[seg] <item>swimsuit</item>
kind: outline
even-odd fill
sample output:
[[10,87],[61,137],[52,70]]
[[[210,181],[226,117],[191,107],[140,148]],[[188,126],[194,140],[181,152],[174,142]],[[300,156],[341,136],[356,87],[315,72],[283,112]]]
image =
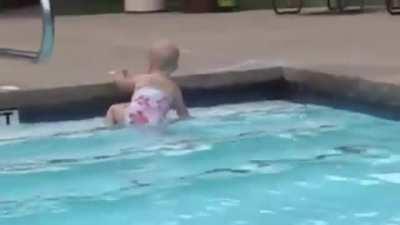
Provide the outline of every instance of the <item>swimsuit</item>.
[[172,103],[172,99],[169,95],[162,91],[156,88],[150,87],[146,87],[136,90],[129,105],[127,109],[126,121],[127,125],[148,125],[152,126],[159,125],[165,122],[167,114],[171,108]]

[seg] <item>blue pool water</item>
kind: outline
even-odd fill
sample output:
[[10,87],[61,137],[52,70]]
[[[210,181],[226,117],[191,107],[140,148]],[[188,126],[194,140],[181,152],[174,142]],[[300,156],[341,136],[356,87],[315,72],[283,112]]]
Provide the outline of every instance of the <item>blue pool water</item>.
[[331,224],[342,225],[389,225],[400,224],[400,154],[399,123],[361,114],[312,105],[302,105],[278,101],[262,102],[193,109],[196,119],[172,125],[162,133],[129,129],[103,129],[101,119],[73,122],[27,125],[0,131],[0,225],[198,225],[266,225],[326,225]]

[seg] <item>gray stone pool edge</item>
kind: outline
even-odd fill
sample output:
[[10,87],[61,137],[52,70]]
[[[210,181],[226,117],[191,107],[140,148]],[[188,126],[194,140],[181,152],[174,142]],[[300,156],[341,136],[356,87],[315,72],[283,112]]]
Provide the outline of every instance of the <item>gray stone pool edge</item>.
[[347,74],[334,74],[308,70],[289,68],[284,68],[284,79],[295,89],[294,93],[300,97],[302,102],[308,102],[316,104],[323,104],[362,112],[372,114],[390,119],[400,120],[400,85],[393,83],[375,81],[359,77],[351,76]]
[[[392,114],[383,116],[392,119],[400,119],[400,90],[400,85],[379,82],[337,74],[333,74],[287,67],[272,67],[238,71],[226,71],[177,77],[175,79],[183,88],[191,103],[190,106],[203,106],[219,104],[227,102],[257,100],[261,98],[290,100],[307,103],[341,105],[344,101],[348,105],[358,105],[357,110],[367,113],[374,111],[380,112],[371,114]],[[37,90],[27,90],[4,93],[0,93],[0,109],[18,109],[22,122],[32,122],[70,120],[98,116],[105,112],[107,106],[113,103],[129,100],[129,95],[119,92],[112,83],[100,84]]]

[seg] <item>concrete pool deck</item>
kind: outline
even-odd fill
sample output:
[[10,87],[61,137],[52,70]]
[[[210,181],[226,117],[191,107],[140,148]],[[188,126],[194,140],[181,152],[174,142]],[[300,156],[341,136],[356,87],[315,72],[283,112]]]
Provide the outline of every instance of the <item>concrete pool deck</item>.
[[[36,65],[26,61],[0,58],[0,84],[8,84],[20,86],[24,89],[38,89],[103,83],[111,81],[107,71],[118,68],[125,68],[140,72],[145,68],[146,49],[154,41],[164,37],[173,40],[181,46],[183,52],[181,68],[177,75],[204,73],[219,70],[233,70],[245,68],[284,66],[358,77],[381,82],[400,83],[400,55],[399,44],[400,30],[397,29],[400,17],[391,16],[384,11],[373,11],[362,14],[340,15],[308,14],[289,16],[277,16],[271,11],[260,10],[228,14],[191,14],[171,13],[149,14],[118,14],[83,16],[56,16],[56,43],[54,56],[49,63]],[[0,28],[3,32],[0,39],[0,46],[28,49],[36,49],[39,44],[40,21],[25,10],[0,14]]]
[[[17,85],[27,92],[0,94],[0,107],[19,107],[29,101],[35,101],[42,96],[55,96],[43,101],[50,103],[60,101],[59,97],[68,101],[106,95],[115,96],[115,90],[109,85],[110,77],[107,72],[113,69],[124,68],[139,72],[143,71],[146,65],[146,51],[153,41],[163,38],[168,38],[179,44],[182,49],[182,58],[181,67],[177,75],[179,81],[187,75],[200,74],[211,74],[227,71],[243,71],[261,68],[262,81],[273,80],[283,78],[294,83],[303,83],[321,91],[352,92],[347,95],[366,95],[375,102],[389,97],[390,104],[400,105],[400,96],[394,94],[400,90],[400,51],[398,47],[400,34],[398,27],[400,17],[391,16],[382,10],[368,10],[363,14],[352,14],[338,15],[319,13],[308,13],[290,16],[277,16],[271,11],[262,10],[225,14],[192,14],[170,13],[144,14],[117,14],[82,16],[57,16],[56,21],[56,43],[54,56],[49,63],[33,64],[27,61],[4,58],[0,58],[0,85]],[[4,31],[0,39],[0,46],[27,49],[36,49],[40,41],[40,22],[29,9],[0,14],[0,29]],[[215,82],[230,84],[241,83],[239,76],[223,76],[222,81],[210,80],[202,82],[202,78],[183,83],[187,86],[212,86]],[[79,89],[67,87],[84,86]],[[249,76],[245,71],[240,76]],[[350,80],[351,85],[342,85]],[[254,82],[260,81],[258,75]],[[61,91],[49,91],[57,88]],[[18,97],[23,103],[17,103]]]

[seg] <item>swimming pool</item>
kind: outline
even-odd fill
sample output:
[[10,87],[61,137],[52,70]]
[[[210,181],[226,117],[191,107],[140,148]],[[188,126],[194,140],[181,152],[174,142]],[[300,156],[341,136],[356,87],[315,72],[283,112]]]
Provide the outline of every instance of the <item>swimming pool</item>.
[[398,207],[400,179],[399,123],[362,114],[313,105],[304,105],[280,101],[269,101],[193,109],[196,119],[175,124],[162,132],[103,128],[101,119],[71,122],[25,125],[0,131],[0,225],[130,225],[229,224],[272,224],[276,225],[301,224],[308,225],[347,224],[400,224],[400,211]]

